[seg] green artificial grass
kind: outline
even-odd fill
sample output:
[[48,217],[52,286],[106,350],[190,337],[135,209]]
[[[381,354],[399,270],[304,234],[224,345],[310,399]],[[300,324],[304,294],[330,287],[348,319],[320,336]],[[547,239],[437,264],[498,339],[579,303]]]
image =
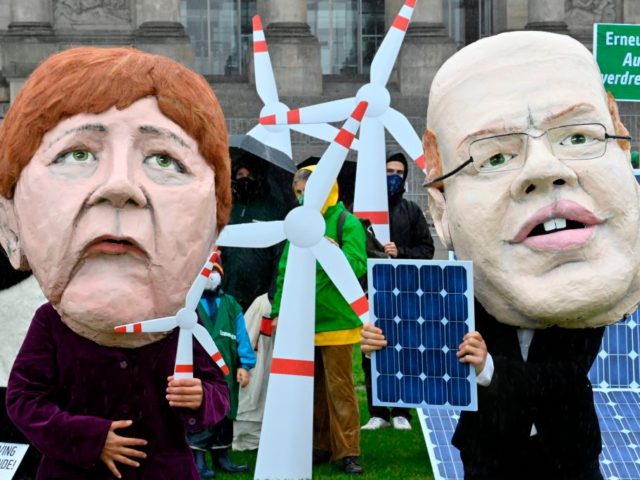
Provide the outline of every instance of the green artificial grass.
[[[434,480],[424,440],[415,411],[411,423],[413,428],[409,431],[397,431],[392,428],[361,432],[361,464],[365,471],[363,475],[346,475],[341,470],[342,462],[313,466],[313,479],[333,478],[338,479],[386,480],[391,479],[407,479]],[[230,452],[230,456],[235,464],[248,464],[251,472],[244,474],[231,474],[216,470],[216,479],[225,480],[245,480],[252,479],[257,455],[257,451],[246,451],[244,452]],[[358,346],[354,351],[354,379],[356,386],[360,410],[361,424],[367,423],[368,417],[364,384],[364,375],[361,368],[360,352]]]

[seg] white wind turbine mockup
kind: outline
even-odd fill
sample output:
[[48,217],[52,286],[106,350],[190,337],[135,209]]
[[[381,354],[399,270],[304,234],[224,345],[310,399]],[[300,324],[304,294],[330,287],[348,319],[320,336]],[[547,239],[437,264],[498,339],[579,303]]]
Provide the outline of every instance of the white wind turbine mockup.
[[[253,18],[253,52],[256,88],[258,94],[264,105],[260,113],[261,117],[272,115],[287,116],[291,110],[284,104],[280,102],[277,91],[276,84],[265,37],[260,17],[256,14]],[[337,128],[323,122],[316,122],[319,124],[307,125],[266,125],[258,124],[246,134],[258,141],[285,154],[288,158],[292,158],[290,131],[292,129],[304,134],[329,142],[333,140],[338,132]],[[357,141],[350,148],[357,149]]]
[[379,192],[387,192],[385,157],[385,129],[393,136],[398,143],[409,155],[422,171],[426,168],[422,144],[418,136],[405,116],[390,106],[390,95],[386,86],[401,46],[413,12],[416,0],[406,0],[398,15],[391,26],[373,59],[370,70],[370,82],[359,89],[355,97],[333,101],[289,111],[285,113],[279,112],[261,116],[260,123],[266,126],[281,125],[308,124],[345,120],[358,102],[365,101],[369,104],[360,128],[354,202],[354,213],[359,217],[369,219],[379,240],[384,244],[390,240],[388,206],[387,196]]
[[317,260],[362,322],[369,321],[369,308],[367,298],[341,249],[325,238],[325,223],[321,210],[336,179],[367,106],[365,102],[361,102],[327,149],[305,185],[304,204],[291,211],[284,220],[232,225],[225,227],[218,239],[218,245],[256,248],[267,247],[286,239],[290,242],[281,303],[255,474],[256,479],[296,479],[311,478],[312,466],[312,445],[316,263]]
[[193,378],[193,336],[197,340],[226,376],[230,373],[218,349],[205,327],[198,323],[198,317],[195,311],[199,301],[202,296],[207,280],[213,269],[213,264],[219,260],[219,252],[214,250],[197,276],[187,294],[185,302],[185,307],[180,309],[175,316],[162,318],[127,324],[115,327],[116,333],[141,333],[164,332],[179,328],[178,344],[174,372],[174,378]]

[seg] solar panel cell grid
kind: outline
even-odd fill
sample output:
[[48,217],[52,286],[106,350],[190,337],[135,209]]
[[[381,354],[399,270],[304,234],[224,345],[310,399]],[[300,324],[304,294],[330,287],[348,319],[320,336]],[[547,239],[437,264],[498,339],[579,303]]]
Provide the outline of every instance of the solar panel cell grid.
[[422,407],[426,405],[455,406],[464,409],[475,409],[477,401],[477,387],[475,381],[475,373],[469,365],[461,364],[456,356],[457,349],[465,334],[474,329],[473,314],[473,286],[471,264],[467,262],[458,262],[399,260],[369,260],[369,297],[373,306],[372,314],[374,323],[383,330],[388,342],[388,347],[374,355],[372,375],[374,404]]

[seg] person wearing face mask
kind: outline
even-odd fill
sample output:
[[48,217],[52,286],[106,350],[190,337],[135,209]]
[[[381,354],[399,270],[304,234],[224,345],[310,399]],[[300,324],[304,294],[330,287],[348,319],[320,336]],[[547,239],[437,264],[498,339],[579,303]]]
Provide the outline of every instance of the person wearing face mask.
[[229,367],[229,372],[225,377],[229,389],[230,411],[222,420],[213,427],[196,432],[187,435],[201,479],[214,478],[215,472],[208,467],[205,460],[206,451],[211,451],[214,466],[231,473],[248,472],[248,465],[235,465],[229,457],[228,451],[231,446],[233,437],[233,424],[238,408],[239,387],[245,388],[250,382],[250,370],[256,365],[256,357],[246,329],[244,317],[240,306],[231,295],[227,294],[219,287],[225,274],[219,259],[214,265],[197,308],[198,315],[210,335],[215,342],[225,362]]
[[[270,165],[264,160],[246,151],[240,154],[232,153],[232,188],[233,202],[229,225],[262,221],[283,220],[288,209],[272,195],[267,178]],[[282,244],[267,248],[247,248],[221,247],[221,255],[228,274],[224,276],[222,288],[239,302],[245,312],[256,297],[268,292],[274,279]]]
[[[390,241],[384,245],[385,252],[390,258],[411,259],[432,259],[434,252],[434,244],[425,217],[420,208],[416,203],[403,198],[408,170],[408,165],[405,155],[401,152],[393,152],[387,155],[387,184],[390,226]],[[395,429],[402,430],[407,430],[411,429],[410,421],[411,417],[410,410],[405,408],[373,406],[372,401],[371,372],[371,359],[362,354],[362,367],[365,374],[365,380],[369,417],[369,421],[360,428],[364,430],[375,430],[388,427],[392,424]]]

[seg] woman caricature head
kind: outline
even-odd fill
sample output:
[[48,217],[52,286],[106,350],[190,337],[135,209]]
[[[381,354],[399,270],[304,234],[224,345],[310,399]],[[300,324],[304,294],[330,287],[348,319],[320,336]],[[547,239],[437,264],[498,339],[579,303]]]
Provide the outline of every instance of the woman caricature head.
[[52,56],[36,69],[20,91],[0,127],[0,240],[15,267],[32,268],[46,295],[68,325],[78,333],[100,343],[137,345],[151,341],[150,337],[113,336],[110,331],[115,324],[173,314],[183,305],[185,294],[214,243],[217,233],[226,223],[230,206],[230,182],[227,135],[224,118],[216,97],[204,79],[173,60],[128,48],[75,48]]

